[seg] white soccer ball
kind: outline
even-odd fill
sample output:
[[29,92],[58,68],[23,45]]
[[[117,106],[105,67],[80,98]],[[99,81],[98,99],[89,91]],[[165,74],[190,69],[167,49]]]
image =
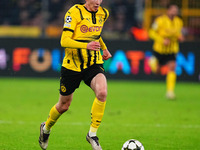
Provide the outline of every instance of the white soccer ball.
[[72,20],[71,16],[67,16],[65,21],[67,22],[65,23],[70,23]]
[[144,145],[143,147],[142,143],[137,140],[133,139],[129,139],[131,140],[126,141],[123,145],[121,150],[144,150]]

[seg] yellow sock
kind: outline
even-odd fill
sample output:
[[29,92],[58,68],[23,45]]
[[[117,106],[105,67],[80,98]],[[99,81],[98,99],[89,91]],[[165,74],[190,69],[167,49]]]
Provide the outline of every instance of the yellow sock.
[[59,118],[61,114],[57,111],[56,106],[55,104],[51,109],[47,120],[45,124],[45,126],[46,130],[50,130],[52,126],[56,123],[57,119]]
[[93,103],[93,105],[91,111],[91,118],[90,133],[89,131],[90,137],[92,133],[94,137],[94,135],[95,135],[97,131],[99,126],[101,123],[104,113],[106,102],[103,102],[99,101],[96,97]]
[[173,71],[169,71],[167,75],[166,80],[167,91],[170,92],[174,92],[174,90],[176,82],[176,73]]

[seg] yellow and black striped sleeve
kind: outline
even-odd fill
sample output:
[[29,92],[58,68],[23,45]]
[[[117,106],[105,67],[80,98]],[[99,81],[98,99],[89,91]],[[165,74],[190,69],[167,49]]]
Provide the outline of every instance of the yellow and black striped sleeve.
[[87,44],[89,43],[87,43],[76,41],[72,39],[73,33],[72,31],[63,31],[60,42],[61,46],[67,48],[82,48],[86,49],[87,48]]
[[99,39],[100,45],[102,50],[106,50],[107,49],[106,45],[103,40],[101,36]]
[[[102,50],[106,50],[107,48],[107,47],[102,38],[101,36],[99,39],[100,45]],[[106,8],[102,7],[103,10],[105,14],[104,18],[104,22],[106,22],[106,20],[107,20],[109,16],[109,12]]]
[[163,43],[164,39],[164,37],[159,34],[158,31],[159,30],[162,23],[161,19],[159,18],[157,18],[152,25],[151,29],[149,31],[149,37],[153,40]]
[[105,14],[104,21],[104,22],[108,19],[109,15],[109,12],[106,8],[102,7],[103,10]]
[[86,49],[87,47],[87,43],[82,42],[78,41],[76,41],[72,39],[74,31],[77,25],[80,21],[81,19],[79,15],[77,15],[77,10],[74,5],[74,7],[73,7],[65,14],[64,23],[63,31],[62,33],[61,40],[60,42],[62,47],[69,48],[82,48]]
[[178,18],[177,20],[179,21],[176,21],[180,24],[177,32],[176,36],[178,39],[181,35],[182,37],[182,35],[183,21],[182,20]]

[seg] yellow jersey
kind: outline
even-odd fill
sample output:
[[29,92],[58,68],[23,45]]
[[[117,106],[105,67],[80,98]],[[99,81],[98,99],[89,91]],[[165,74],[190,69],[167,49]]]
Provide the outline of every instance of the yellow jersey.
[[[154,41],[153,47],[154,51],[155,51],[161,54],[176,54],[179,50],[179,46],[178,39],[181,35],[183,33],[181,33],[183,25],[183,24],[182,20],[178,17],[177,16],[172,19],[174,20],[171,20],[167,15],[163,15],[156,18],[156,19],[152,25],[152,27],[150,30],[149,35]],[[165,38],[167,38],[170,40],[170,44],[166,46],[163,44]]]
[[62,33],[61,42],[61,46],[66,48],[65,49],[65,56],[63,60],[62,66],[66,68],[71,70],[80,72],[84,69],[85,69],[94,64],[103,64],[103,60],[100,51],[97,51],[87,50],[87,44],[92,41],[96,41],[100,42],[101,48],[103,50],[107,49],[107,48],[103,41],[101,37],[101,33],[103,28],[103,26],[109,15],[109,14],[108,10],[100,6],[97,12],[92,12],[88,10],[87,9],[84,4],[76,4],[68,10],[68,11],[65,15],[63,32]]

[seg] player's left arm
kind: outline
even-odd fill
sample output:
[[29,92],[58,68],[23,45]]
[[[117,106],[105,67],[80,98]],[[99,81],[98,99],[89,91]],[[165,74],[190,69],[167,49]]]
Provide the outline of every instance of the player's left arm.
[[103,60],[107,60],[112,57],[112,56],[108,49],[107,48],[107,47],[104,42],[101,36],[99,40],[99,41],[101,48],[103,51],[103,56],[102,54]]
[[102,54],[103,60],[107,60],[112,57],[111,53],[107,50],[109,49],[105,49],[104,51],[103,49],[103,56]]
[[107,47],[102,38],[101,36],[99,39],[99,42],[102,50],[106,50],[107,48]]
[[[107,47],[102,38],[101,36],[99,39],[99,41],[100,45],[102,50],[103,50],[103,56],[102,54],[103,60],[107,60],[112,57],[112,56]],[[104,21],[105,23],[108,18],[109,16],[109,11],[107,9],[103,8],[102,8],[105,13],[105,16]]]
[[184,21],[180,20],[180,27],[178,32],[178,36],[177,36],[179,41],[182,42],[186,41],[185,40],[185,38],[182,32],[183,30],[183,22]]

